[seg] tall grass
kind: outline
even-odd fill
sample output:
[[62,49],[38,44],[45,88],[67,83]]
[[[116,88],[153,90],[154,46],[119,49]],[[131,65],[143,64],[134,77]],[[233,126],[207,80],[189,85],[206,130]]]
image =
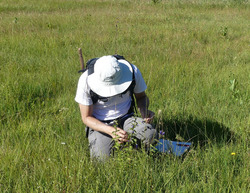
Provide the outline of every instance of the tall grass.
[[[0,192],[249,192],[249,75],[250,69],[249,28],[249,2],[244,0],[216,1],[212,0],[176,1],[155,1],[145,0],[141,1],[117,0],[82,1],[78,0],[73,1],[61,0],[53,1],[17,0],[2,0],[0,4],[0,115]],[[150,108],[156,112],[155,125],[158,130],[165,130],[167,139],[192,141],[194,146],[191,152],[183,159],[167,155],[149,155],[142,151],[126,150],[121,152],[107,163],[95,163],[90,160],[87,141],[84,132],[84,126],[81,121],[78,106],[74,101],[80,66],[77,50],[80,46],[83,50],[85,61],[93,57],[116,53],[120,54],[139,67],[148,85],[147,93],[151,101]]]

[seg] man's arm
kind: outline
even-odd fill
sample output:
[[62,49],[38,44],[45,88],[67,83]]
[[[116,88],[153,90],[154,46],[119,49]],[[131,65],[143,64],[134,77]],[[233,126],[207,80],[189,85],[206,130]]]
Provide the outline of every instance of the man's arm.
[[109,135],[113,138],[118,138],[118,142],[122,143],[127,141],[128,136],[126,132],[123,130],[119,128],[115,128],[109,125],[105,124],[94,117],[92,116],[93,110],[93,105],[85,105],[79,104],[81,115],[82,120],[85,125],[93,129],[94,130],[105,133]]
[[149,100],[145,92],[140,92],[142,93],[134,93],[136,100],[138,109],[140,112],[142,117],[145,121],[149,123],[150,122],[151,122],[154,116],[154,112],[153,112],[149,110],[148,111],[149,104]]

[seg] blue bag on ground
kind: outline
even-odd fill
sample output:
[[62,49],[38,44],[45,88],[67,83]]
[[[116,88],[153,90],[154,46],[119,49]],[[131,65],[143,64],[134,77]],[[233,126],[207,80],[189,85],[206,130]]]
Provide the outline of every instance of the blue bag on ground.
[[187,142],[182,142],[172,141],[164,139],[160,139],[158,143],[155,147],[158,151],[163,153],[174,154],[176,156],[180,156],[182,155],[189,150],[192,144],[193,143]]

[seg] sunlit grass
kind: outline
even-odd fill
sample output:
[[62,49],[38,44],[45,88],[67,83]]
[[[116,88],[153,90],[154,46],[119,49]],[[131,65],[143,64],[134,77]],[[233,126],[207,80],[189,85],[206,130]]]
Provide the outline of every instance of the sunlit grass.
[[[107,0],[93,1],[68,1],[64,0],[52,1],[17,0],[0,2],[0,141],[0,192],[158,192],[248,192],[249,166],[249,77],[250,67],[249,30],[249,1],[215,1],[211,0],[177,1],[111,1]],[[168,139],[192,141],[194,146],[191,152],[183,159],[167,156],[147,155],[144,151],[125,150],[105,164],[91,162],[89,158],[88,143],[85,137],[84,126],[81,121],[78,106],[74,101],[80,66],[77,50],[80,46],[83,50],[85,62],[89,59],[107,54],[120,54],[139,67],[148,85],[147,92],[151,100],[150,108],[156,112],[155,124],[158,130],[164,130]]]

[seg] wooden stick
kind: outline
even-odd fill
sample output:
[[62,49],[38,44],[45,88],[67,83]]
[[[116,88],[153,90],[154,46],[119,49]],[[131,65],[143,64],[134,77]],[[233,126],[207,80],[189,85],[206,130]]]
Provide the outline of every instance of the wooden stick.
[[80,48],[78,48],[79,58],[80,58],[81,70],[85,69],[84,68],[84,62],[82,53],[82,49]]

